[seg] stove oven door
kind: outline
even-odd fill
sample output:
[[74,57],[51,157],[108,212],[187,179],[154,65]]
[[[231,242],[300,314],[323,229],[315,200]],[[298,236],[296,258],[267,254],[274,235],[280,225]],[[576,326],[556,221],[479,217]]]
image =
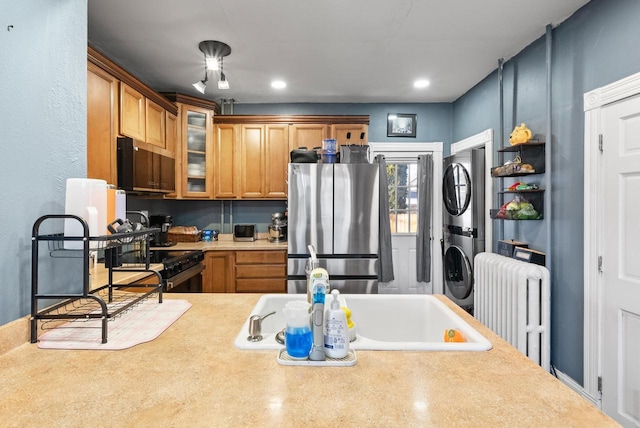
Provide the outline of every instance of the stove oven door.
[[166,278],[165,283],[165,291],[175,293],[202,293],[202,272],[205,268],[203,264],[200,263],[192,267],[175,275]]

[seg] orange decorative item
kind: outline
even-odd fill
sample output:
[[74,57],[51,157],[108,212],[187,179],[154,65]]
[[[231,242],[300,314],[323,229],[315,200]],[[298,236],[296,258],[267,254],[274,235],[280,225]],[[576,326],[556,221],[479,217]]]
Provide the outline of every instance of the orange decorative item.
[[461,332],[456,329],[447,329],[444,333],[444,342],[467,342],[461,333]]

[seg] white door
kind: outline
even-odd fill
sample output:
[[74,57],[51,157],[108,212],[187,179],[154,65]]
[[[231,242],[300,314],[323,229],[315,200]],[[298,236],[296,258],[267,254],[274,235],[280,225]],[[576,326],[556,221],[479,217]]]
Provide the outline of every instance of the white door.
[[387,166],[390,197],[389,207],[390,211],[389,215],[392,237],[392,254],[395,280],[379,287],[379,293],[419,293],[423,294],[427,292],[427,286],[432,284],[420,283],[416,280],[417,265],[416,252],[418,211],[417,196],[417,154],[415,159],[407,160],[387,159]]
[[603,207],[604,216],[602,224],[603,241],[602,266],[603,271],[602,306],[603,323],[601,332],[602,342],[602,410],[624,425],[640,427],[640,95],[605,106],[602,111],[603,161]]
[[[439,246],[442,233],[441,228],[441,184],[440,179],[442,172],[442,143],[381,143],[369,142],[372,158],[379,154],[385,155],[388,170],[390,166],[403,177],[395,183],[400,185],[403,203],[394,207],[390,205],[390,216],[392,235],[392,254],[395,280],[391,282],[379,284],[379,293],[395,294],[410,293],[443,293],[441,253]],[[417,223],[417,202],[415,198],[415,192],[417,188],[417,157],[421,154],[433,154],[433,179],[432,235],[433,235],[431,252],[432,256],[431,283],[420,283],[416,281],[417,263],[416,256],[416,229],[411,227]],[[394,186],[390,181],[390,187]]]

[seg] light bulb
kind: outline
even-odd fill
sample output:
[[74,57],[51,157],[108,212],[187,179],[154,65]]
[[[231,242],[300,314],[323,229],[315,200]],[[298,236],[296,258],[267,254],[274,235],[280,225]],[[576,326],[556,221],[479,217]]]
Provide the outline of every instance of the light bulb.
[[215,71],[219,70],[219,63],[218,58],[214,57],[206,57],[205,59],[206,67],[208,71]]

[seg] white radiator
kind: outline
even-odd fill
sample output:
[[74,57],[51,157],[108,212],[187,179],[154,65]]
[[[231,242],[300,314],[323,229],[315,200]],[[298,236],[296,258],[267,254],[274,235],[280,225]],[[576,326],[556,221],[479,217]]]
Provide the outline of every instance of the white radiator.
[[484,253],[477,254],[474,260],[474,317],[547,371],[550,370],[550,278],[548,269],[543,266],[524,262],[493,253]]

